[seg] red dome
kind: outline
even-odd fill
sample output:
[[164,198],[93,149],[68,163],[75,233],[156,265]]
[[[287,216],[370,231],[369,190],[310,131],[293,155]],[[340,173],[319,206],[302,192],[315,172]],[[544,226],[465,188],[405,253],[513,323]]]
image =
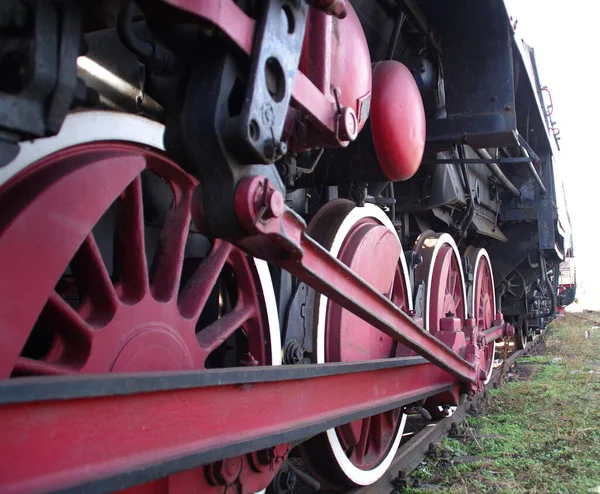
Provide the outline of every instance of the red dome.
[[376,151],[381,168],[388,179],[394,181],[407,180],[415,174],[420,165],[424,151],[426,134],[426,123],[423,102],[417,85],[409,69],[401,63],[396,61],[384,61],[376,64],[373,71],[373,88],[371,108],[371,121],[372,133]]

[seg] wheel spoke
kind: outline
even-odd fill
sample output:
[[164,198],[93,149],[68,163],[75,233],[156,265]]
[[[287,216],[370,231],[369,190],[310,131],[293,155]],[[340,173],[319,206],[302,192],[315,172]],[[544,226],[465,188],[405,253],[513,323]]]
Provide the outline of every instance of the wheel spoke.
[[38,375],[68,375],[73,374],[77,371],[63,365],[48,362],[41,360],[36,360],[24,357],[19,357],[15,363],[13,372],[17,374]]
[[160,301],[166,302],[177,296],[184,258],[185,246],[191,221],[190,207],[191,203],[191,193],[182,196],[181,200],[174,208],[169,211],[162,230],[159,245],[155,255],[151,271],[151,288],[153,296]]
[[142,193],[141,176],[138,176],[122,194],[120,204],[121,208],[119,222],[117,226],[115,242],[115,272],[120,283],[121,296],[126,302],[133,303],[141,300],[146,292],[149,284],[145,246],[144,221]]
[[250,305],[238,305],[234,310],[203,329],[197,335],[197,339],[201,348],[208,354],[215,350],[228,338],[232,335],[247,321],[255,315],[255,308]]
[[389,411],[384,413],[383,415],[385,419],[385,425],[391,428],[393,428],[394,427],[396,422],[395,419],[396,410],[391,410]]
[[94,330],[79,314],[76,310],[71,307],[58,293],[52,292],[44,309],[43,315],[51,325],[54,331],[64,337],[65,340],[70,341],[83,337],[90,342],[94,335]]
[[82,317],[97,325],[103,325],[111,319],[116,309],[118,301],[116,293],[109,274],[93,234],[91,232],[86,238],[71,263],[71,267],[78,286],[82,287],[84,292],[81,309]]
[[223,268],[233,248],[232,244],[218,239],[215,242],[211,251],[206,259],[204,259],[184,288],[179,301],[179,309],[181,314],[185,317],[191,319],[195,319],[199,317],[211,293],[217,282]]
[[370,429],[369,433],[370,441],[371,446],[375,453],[380,454],[382,449],[383,429],[384,414],[379,414],[371,417]]
[[369,434],[372,417],[368,417],[363,419],[361,431],[361,436],[359,441],[355,448],[355,453],[358,461],[362,462],[364,459],[367,451],[369,440]]

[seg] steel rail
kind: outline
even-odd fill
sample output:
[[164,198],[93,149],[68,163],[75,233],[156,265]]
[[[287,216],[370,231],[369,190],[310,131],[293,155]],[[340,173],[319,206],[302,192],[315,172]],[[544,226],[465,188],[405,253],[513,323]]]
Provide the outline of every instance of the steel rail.
[[[458,391],[454,378],[434,365],[418,358],[366,362],[158,373],[115,374],[12,379],[0,385],[0,434],[4,451],[11,451],[0,463],[0,490],[4,493],[51,492],[102,492],[115,491],[220,460],[307,438],[336,426],[406,405],[442,393],[450,401],[458,399]],[[56,445],[70,445],[57,452]]]
[[518,358],[530,352],[543,340],[545,334],[535,336],[532,342],[524,349],[513,352],[503,363],[501,367],[495,369],[485,389],[470,400],[458,406],[452,415],[442,419],[421,430],[400,447],[395,458],[386,472],[378,481],[371,485],[350,490],[346,494],[388,494],[392,489],[408,486],[408,477],[412,471],[416,469],[430,453],[432,446],[440,442],[468,416],[470,411],[485,395],[486,391],[498,384],[504,372],[514,364]]

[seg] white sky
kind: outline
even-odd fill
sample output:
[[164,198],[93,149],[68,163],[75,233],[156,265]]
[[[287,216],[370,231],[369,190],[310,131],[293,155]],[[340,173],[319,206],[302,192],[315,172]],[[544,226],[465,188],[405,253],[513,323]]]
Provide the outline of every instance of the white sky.
[[569,212],[573,230],[578,280],[578,297],[584,308],[600,308],[600,254],[597,249],[600,239],[600,210],[600,159],[596,153],[596,144],[600,143],[600,134],[597,123],[600,101],[598,97],[598,54],[600,50],[600,26],[598,22],[599,5],[596,1],[584,0],[572,0],[568,2],[553,0],[505,0],[511,16],[518,21],[516,36],[523,39],[534,48],[541,84],[548,86],[552,94],[554,105],[553,119],[561,130],[560,151],[556,156],[558,172],[564,181]]

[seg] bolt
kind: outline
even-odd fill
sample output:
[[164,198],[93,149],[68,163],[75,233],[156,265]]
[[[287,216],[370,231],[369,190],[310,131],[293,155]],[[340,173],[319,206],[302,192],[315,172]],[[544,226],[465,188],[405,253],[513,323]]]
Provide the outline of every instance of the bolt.
[[351,193],[352,198],[356,204],[357,206],[362,207],[364,206],[367,196],[367,191],[366,187],[362,186],[357,186],[359,187],[354,188]]
[[271,183],[266,180],[255,189],[254,198],[255,203],[254,208],[262,222],[271,218],[277,218],[281,216],[285,209],[285,202],[282,194],[271,185]]
[[281,216],[284,210],[285,205],[283,197],[277,190],[271,193],[269,200],[269,211],[272,216],[276,218]]
[[353,109],[349,107],[343,107],[340,111],[337,122],[337,126],[338,140],[342,142],[353,141],[355,140],[358,134],[358,121],[355,113]]
[[241,457],[236,457],[210,464],[206,470],[207,477],[210,483],[216,486],[225,485],[223,486],[233,485],[238,478],[242,470],[242,461]]
[[448,311],[450,312],[446,313],[446,317],[448,318],[452,318],[456,315],[451,311]]
[[294,492],[296,487],[297,479],[296,475],[293,471],[289,470],[282,470],[279,475],[277,483],[281,492]]
[[286,154],[288,149],[286,143],[282,141],[276,142],[271,139],[264,143],[264,153],[266,157],[272,161],[275,161],[280,158]]
[[286,363],[293,364],[297,364],[301,362],[304,356],[304,350],[299,344],[296,340],[292,340],[286,345],[285,352],[285,357]]
[[249,353],[244,354],[244,355],[240,361],[240,365],[245,366],[258,366],[258,361],[253,357],[251,353],[247,352]]

